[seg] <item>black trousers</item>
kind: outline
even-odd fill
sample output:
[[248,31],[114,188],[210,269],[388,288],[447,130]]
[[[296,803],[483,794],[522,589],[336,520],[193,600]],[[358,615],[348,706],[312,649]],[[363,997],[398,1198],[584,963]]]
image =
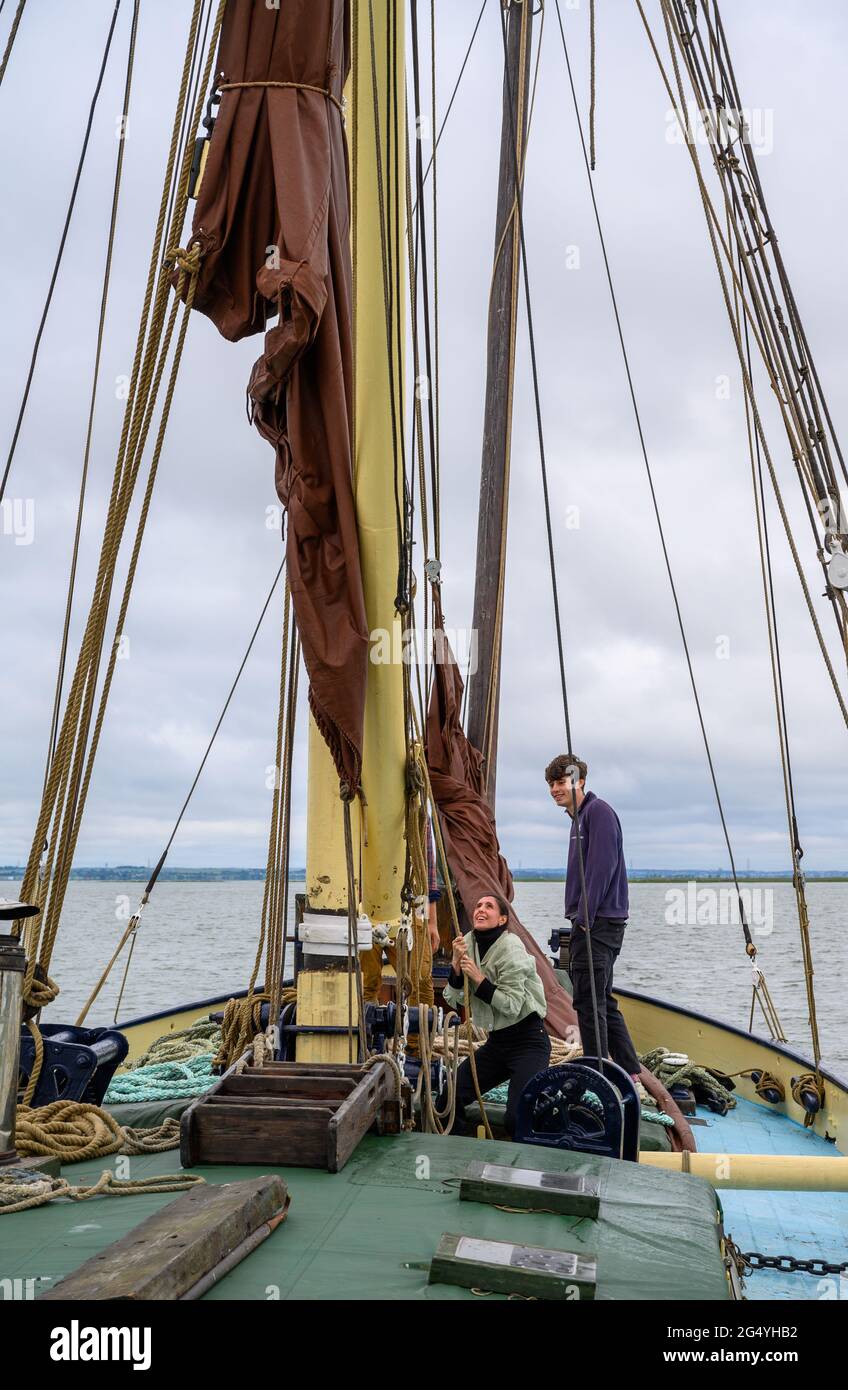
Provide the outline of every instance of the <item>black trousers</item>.
[[[505,1081],[509,1082],[505,1125],[508,1135],[513,1135],[518,1100],[528,1081],[537,1073],[549,1065],[551,1049],[549,1037],[538,1014],[534,1013],[515,1024],[492,1032],[484,1045],[475,1052],[476,1069],[481,1095]],[[467,1058],[458,1069],[455,1118],[452,1131],[455,1135],[473,1133],[474,1129],[464,1119],[464,1108],[476,1099],[470,1063]]]
[[[622,948],[625,926],[599,917],[592,928],[591,941],[602,1057],[609,1056],[630,1075],[639,1074],[640,1064],[624,1020],[612,992],[614,964]],[[570,954],[570,972],[573,988],[573,1001],[578,1018],[584,1054],[595,1056],[597,1049],[591,994],[586,932],[575,924],[571,933]]]

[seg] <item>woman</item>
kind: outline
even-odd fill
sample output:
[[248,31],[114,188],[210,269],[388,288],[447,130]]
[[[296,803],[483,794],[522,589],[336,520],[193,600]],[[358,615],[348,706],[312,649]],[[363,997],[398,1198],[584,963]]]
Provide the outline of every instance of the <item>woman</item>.
[[[518,1100],[529,1079],[550,1064],[550,1041],[543,1026],[547,1005],[535,963],[517,935],[508,931],[508,903],[497,894],[487,894],[479,898],[473,913],[473,930],[453,941],[450,979],[444,991],[445,1002],[455,1007],[464,1004],[464,982],[467,978],[473,1022],[490,1033],[486,1043],[475,1054],[476,1071],[481,1095],[504,1081],[509,1081],[506,1121],[507,1133],[513,1135]],[[470,1061],[466,1059],[458,1069],[454,1133],[470,1133],[464,1119],[464,1107],[476,1099]]]

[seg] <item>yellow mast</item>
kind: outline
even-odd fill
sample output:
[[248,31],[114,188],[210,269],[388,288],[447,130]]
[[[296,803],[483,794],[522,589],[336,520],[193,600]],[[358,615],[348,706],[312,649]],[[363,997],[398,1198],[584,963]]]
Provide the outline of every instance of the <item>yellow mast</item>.
[[[403,426],[405,310],[405,154],[404,7],[388,0],[353,0],[347,128],[351,160],[351,214],[354,314],[354,488],[366,609],[374,658],[368,668],[363,769],[364,812],[353,806],[354,858],[362,910],[372,922],[395,924],[400,919],[405,860],[404,824],[405,744],[400,622],[395,613],[398,563],[397,495],[403,494],[400,454]],[[342,812],[338,779],[324,741],[310,717],[308,756],[307,844],[307,920],[324,935],[316,916],[327,913],[326,926],[336,925],[340,946],[337,957],[307,955],[298,982],[298,1023],[344,1024],[348,1022],[347,918],[347,881]],[[297,1060],[348,1060],[347,1035],[298,1035]]]
[[[365,717],[363,787],[367,804],[367,843],[362,847],[363,908],[372,921],[398,922],[405,861],[404,824],[405,743],[400,621],[395,613],[398,567],[398,525],[396,497],[403,498],[401,451],[404,426],[403,387],[406,295],[405,154],[404,5],[388,0],[357,0],[353,7],[352,80],[352,207],[355,373],[354,486],[367,617],[372,638]],[[378,179],[376,123],[380,134],[379,172],[382,176],[382,199]],[[373,100],[376,75],[377,111]]]

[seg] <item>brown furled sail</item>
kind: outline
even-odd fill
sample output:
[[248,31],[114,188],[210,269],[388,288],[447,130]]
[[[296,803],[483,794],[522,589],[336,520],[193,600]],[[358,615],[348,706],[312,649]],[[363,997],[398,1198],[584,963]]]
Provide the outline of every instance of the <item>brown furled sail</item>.
[[[479,895],[496,890],[512,904],[514,889],[510,870],[500,851],[494,816],[483,791],[482,755],[467,739],[460,721],[463,680],[446,637],[438,594],[434,594],[434,629],[435,647],[434,678],[427,718],[426,755],[433,795],[439,814],[447,858],[469,919]],[[564,1039],[577,1028],[577,1018],[568,995],[556,979],[551,964],[511,907],[509,925],[533,955],[544,990],[548,1008],[545,1024],[550,1033]]]
[[203,256],[194,303],[230,341],[270,328],[247,387],[251,418],[276,451],[276,488],[287,513],[287,572],[309,680],[310,706],[343,781],[356,793],[360,786],[368,638],[352,484],[352,370],[350,206],[342,92],[349,65],[347,0],[302,0],[277,7],[251,0],[228,0],[216,67],[221,98],[197,200],[192,240]]

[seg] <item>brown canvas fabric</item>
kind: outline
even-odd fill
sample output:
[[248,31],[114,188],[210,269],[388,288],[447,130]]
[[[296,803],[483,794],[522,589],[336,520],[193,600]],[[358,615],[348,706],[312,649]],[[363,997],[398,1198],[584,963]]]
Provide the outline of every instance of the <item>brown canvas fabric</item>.
[[356,792],[360,784],[368,639],[352,487],[352,376],[350,216],[346,146],[341,111],[323,92],[328,90],[340,102],[349,64],[346,0],[292,0],[278,8],[253,0],[228,0],[217,61],[220,85],[242,82],[294,82],[298,87],[255,87],[223,91],[196,207],[192,241],[200,245],[203,256],[194,304],[232,341],[269,328],[247,390],[251,419],[276,451],[275,488],[287,512],[287,570],[310,686],[310,705],[342,779]]
[[[434,605],[436,657],[426,732],[426,755],[434,799],[438,808],[448,862],[469,920],[479,896],[496,890],[511,904],[515,890],[509,867],[500,852],[494,817],[482,791],[482,754],[468,742],[460,721],[463,680],[444,633],[439,605]],[[577,1018],[568,995],[557,980],[549,960],[511,908],[509,925],[533,956],[544,989],[548,1010],[544,1026],[555,1036],[566,1039],[568,1027],[577,1028]]]

